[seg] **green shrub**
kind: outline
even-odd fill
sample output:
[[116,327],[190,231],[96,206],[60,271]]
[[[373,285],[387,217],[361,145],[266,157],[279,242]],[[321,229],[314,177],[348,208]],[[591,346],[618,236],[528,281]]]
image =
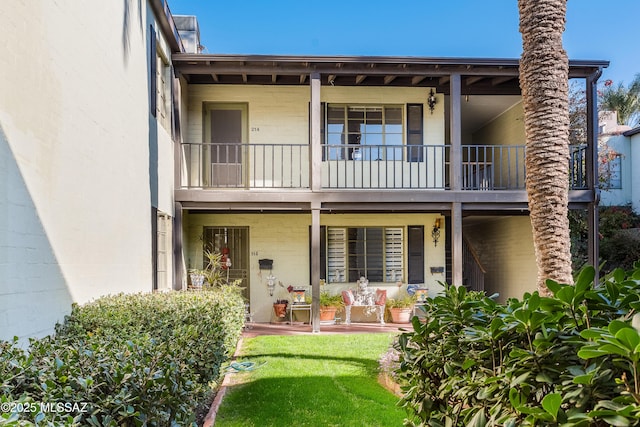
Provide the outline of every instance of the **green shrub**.
[[[599,209],[600,260],[607,260],[602,266],[601,273],[607,273],[619,268],[627,270],[633,269],[633,263],[640,258],[640,252],[636,236],[640,227],[640,216],[633,212],[631,206],[604,206]],[[588,241],[587,215],[585,211],[579,210],[571,210],[568,215],[570,227],[572,262],[573,267],[576,271],[581,268],[587,263]]]
[[539,297],[538,292],[500,304],[480,293],[467,292],[465,288],[446,287],[443,295],[428,299],[426,305],[426,319],[413,318],[413,331],[402,334],[399,339],[400,367],[397,377],[405,392],[402,402],[408,413],[407,425],[440,426],[514,426],[551,425],[574,426],[635,425],[640,424],[640,391],[638,373],[640,354],[640,325],[631,325],[631,317],[640,307],[640,264],[636,264],[636,270],[627,274],[619,269],[603,279],[601,285],[593,289],[594,268],[583,268],[573,287],[548,281],[548,285],[555,297]]
[[608,260],[603,267],[608,271],[618,268],[626,269],[640,258],[640,229],[636,228],[632,229],[624,229],[613,232],[609,238],[601,240],[600,253],[602,258]]
[[[244,302],[235,288],[228,287],[212,291],[133,295],[121,295],[101,298],[94,302],[83,306],[74,305],[64,324],[56,327],[56,336],[32,341],[27,352],[17,348],[17,341],[1,343],[0,374],[3,380],[0,392],[11,401],[36,402],[75,402],[83,405],[84,411],[24,413],[19,416],[42,425],[149,426],[193,425],[197,408],[211,391],[211,383],[219,378],[221,365],[235,346],[244,321]],[[4,414],[5,419],[16,418],[16,414]]]

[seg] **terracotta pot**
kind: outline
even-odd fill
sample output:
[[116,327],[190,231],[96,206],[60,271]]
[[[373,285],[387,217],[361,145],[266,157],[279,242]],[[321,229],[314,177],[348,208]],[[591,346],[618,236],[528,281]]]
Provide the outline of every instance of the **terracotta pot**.
[[393,323],[409,323],[411,316],[412,312],[412,308],[408,307],[404,308],[390,308],[391,317]]
[[330,321],[335,320],[335,316],[337,309],[337,307],[321,307],[320,310],[320,321]]
[[287,304],[275,304],[274,302],[273,306],[275,314],[278,317],[283,318],[286,316],[286,312]]

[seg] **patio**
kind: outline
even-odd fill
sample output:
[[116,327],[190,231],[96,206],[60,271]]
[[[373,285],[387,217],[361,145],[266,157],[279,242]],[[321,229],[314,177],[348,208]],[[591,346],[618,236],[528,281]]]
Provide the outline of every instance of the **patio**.
[[[353,323],[350,325],[341,324],[327,325],[322,325],[321,332],[317,335],[338,334],[373,333],[381,333],[400,332],[400,329],[411,330],[412,328],[411,323],[388,323],[382,325],[378,323]],[[278,324],[268,323],[249,323],[250,328],[245,328],[242,334],[243,338],[248,338],[265,335],[312,335],[313,333],[310,325],[306,324],[290,324],[282,323]]]

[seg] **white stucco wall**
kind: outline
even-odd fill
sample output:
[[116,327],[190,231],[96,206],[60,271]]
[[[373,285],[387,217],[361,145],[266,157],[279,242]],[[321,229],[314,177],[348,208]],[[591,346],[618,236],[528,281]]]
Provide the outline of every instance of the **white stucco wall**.
[[[631,184],[632,188],[631,193],[631,201],[633,209],[636,213],[640,213],[640,168],[631,166],[629,168],[631,171]],[[640,159],[640,133],[636,133],[636,134],[630,137],[630,159]],[[636,165],[638,164],[638,160],[636,160]]]
[[[0,83],[0,315],[0,338],[41,336],[52,332],[54,324],[68,312],[72,301],[81,303],[105,294],[151,290],[151,220],[150,143],[147,66],[148,17],[145,2],[82,2],[64,0],[55,2],[0,2],[0,24],[4,40],[0,48],[0,68],[4,71]],[[167,179],[162,173],[156,186],[159,206],[171,212],[172,205],[167,188]],[[160,135],[158,161],[160,168],[167,168],[166,138]]]
[[[601,136],[600,151],[604,147],[621,155],[621,189],[612,189],[602,188],[601,195],[601,205],[606,206],[619,206],[633,204],[634,200],[633,193],[634,184],[640,185],[640,173],[634,172],[632,160],[633,158],[631,138],[620,135],[607,135]],[[637,208],[640,203],[640,199],[636,199],[634,208],[637,213]],[[636,154],[640,155],[640,152]]]

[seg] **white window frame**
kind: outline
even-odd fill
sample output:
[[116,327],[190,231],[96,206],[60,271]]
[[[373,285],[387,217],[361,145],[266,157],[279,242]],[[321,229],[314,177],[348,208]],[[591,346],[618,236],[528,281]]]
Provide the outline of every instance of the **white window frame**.
[[[328,147],[328,160],[402,160],[404,151],[406,127],[405,104],[351,104],[327,103],[325,115],[325,143]],[[365,124],[367,120],[367,115],[377,111],[381,112],[382,120],[380,132],[366,132],[362,133],[362,129],[356,132],[349,128],[349,112],[355,110],[363,110]],[[342,129],[338,132],[331,129],[329,110],[333,108],[343,110]],[[388,123],[387,112],[391,108],[400,110],[400,123]],[[379,135],[381,144],[370,144],[367,140],[367,136]],[[391,147],[400,147],[401,152],[389,156]],[[399,139],[399,144],[388,143],[392,134]],[[399,125],[400,129],[396,132],[392,132],[387,129],[391,125]],[[356,154],[355,158],[344,158],[347,152],[351,153],[355,150]],[[357,134],[359,136],[357,145],[348,143]],[[390,148],[359,148],[357,147],[386,146]],[[341,143],[337,145],[334,141],[339,134]],[[378,155],[373,159],[365,158],[374,154]],[[358,159],[358,151],[361,157]]]
[[172,112],[171,105],[171,68],[168,59],[164,56],[163,51],[160,45],[158,45],[156,58],[156,78],[157,82],[156,87],[156,117],[165,130],[171,133],[171,116]]
[[172,271],[171,267],[172,241],[172,219],[170,215],[159,211],[157,214],[157,229],[156,233],[157,243],[157,260],[156,267],[157,289],[162,291],[171,289],[171,275]]

